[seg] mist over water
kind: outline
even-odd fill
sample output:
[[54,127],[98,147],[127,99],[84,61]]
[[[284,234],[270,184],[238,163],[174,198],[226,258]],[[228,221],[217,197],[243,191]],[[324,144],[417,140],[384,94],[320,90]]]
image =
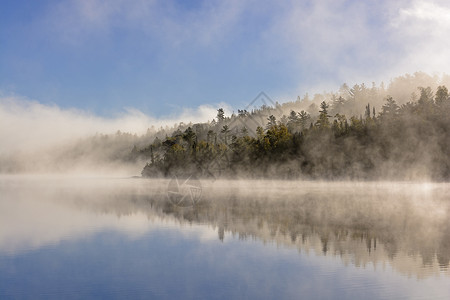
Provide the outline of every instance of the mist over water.
[[59,1],[9,1],[0,12],[0,159],[0,299],[450,299],[450,75],[446,74],[450,69],[450,1],[439,0],[361,1],[182,1],[65,0]]
[[[334,95],[325,93],[310,100],[301,100],[255,111],[250,120],[267,120],[266,114],[278,110],[287,115],[293,109],[310,109],[312,115],[304,114],[312,124],[303,132],[291,127],[286,140],[296,142],[306,137],[293,153],[277,148],[277,132],[286,120],[265,129],[255,141],[238,131],[239,117],[249,117],[249,111],[207,123],[159,123],[137,112],[112,119],[99,118],[89,113],[9,100],[0,102],[0,120],[11,125],[0,127],[0,137],[4,140],[0,153],[0,297],[69,298],[79,296],[86,298],[121,298],[131,294],[147,298],[298,298],[299,294],[312,298],[448,298],[450,282],[449,184],[443,181],[448,169],[446,118],[441,118],[437,124],[432,117],[443,113],[437,110],[416,121],[407,113],[386,119],[370,113],[366,119],[352,117],[350,126],[370,128],[367,140],[363,129],[340,140],[333,130],[339,127],[337,121],[330,127],[320,128],[317,104]],[[388,92],[394,95],[402,106],[418,95],[407,95],[403,91],[422,82],[434,88],[448,79],[416,74],[398,78],[387,88],[357,86],[343,89],[339,95],[360,90],[372,97],[372,106],[379,110]],[[270,154],[251,165],[250,156],[241,156],[254,142],[267,144],[259,149]],[[352,113],[365,104],[353,96],[339,111],[331,106],[338,113]],[[217,110],[202,106],[193,117],[211,119]],[[202,151],[211,147],[235,155],[234,160],[225,155],[205,156]],[[431,89],[421,89],[431,100],[425,104],[446,106],[445,98],[434,102]],[[156,172],[159,166],[182,170],[181,174]],[[213,176],[195,178],[199,165]],[[372,170],[371,176],[358,177],[365,169]],[[145,165],[143,174],[154,178],[137,178]],[[310,176],[292,176],[299,170]],[[376,147],[362,147],[373,140]],[[226,137],[229,128],[234,137]],[[158,129],[147,124],[160,124]],[[242,166],[234,168],[232,161]]]
[[[139,295],[149,295],[159,289],[172,297],[183,295],[191,289],[207,298],[216,295],[237,296],[230,287],[239,283],[242,293],[257,299],[260,282],[266,282],[264,298],[292,296],[308,285],[314,287],[327,282],[327,278],[342,278],[330,286],[331,296],[358,296],[362,288],[378,299],[382,295],[448,297],[450,246],[450,229],[448,221],[450,210],[448,195],[450,186],[445,183],[376,182],[372,183],[265,180],[201,180],[202,196],[196,206],[174,206],[167,194],[170,179],[144,179],[63,177],[1,176],[0,181],[0,264],[3,278],[14,285],[2,285],[0,295],[14,294],[14,287],[20,287],[20,277],[33,269],[31,282],[45,280],[41,286],[59,296],[65,288],[85,293],[93,292],[83,286],[77,274],[65,283],[65,279],[56,280],[57,274],[65,274],[65,268],[75,273],[89,271],[92,283],[97,286],[103,282],[97,293],[119,295],[121,290],[132,290]],[[53,263],[61,267],[48,269],[46,255],[52,253]],[[145,289],[138,275],[156,282]],[[160,272],[168,274],[177,281],[178,289],[171,291],[172,282]],[[303,283],[294,290],[286,288],[301,277]],[[208,290],[201,287],[208,282],[214,286],[217,280],[224,284]],[[107,268],[110,274],[97,277],[98,268]],[[124,282],[120,274],[129,274],[135,283]],[[116,282],[121,288],[113,293],[111,282]],[[44,291],[37,286],[30,290],[40,293]],[[309,292],[319,296],[321,291],[313,289]],[[18,264],[19,260],[27,260],[27,265]],[[114,259],[114,263],[100,257]],[[158,260],[166,263],[155,265]]]

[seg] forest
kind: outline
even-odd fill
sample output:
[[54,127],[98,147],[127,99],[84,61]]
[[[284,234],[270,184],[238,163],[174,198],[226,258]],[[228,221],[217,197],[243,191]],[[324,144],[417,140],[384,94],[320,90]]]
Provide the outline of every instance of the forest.
[[215,118],[202,123],[182,123],[167,124],[159,128],[152,126],[140,134],[117,130],[65,141],[59,145],[43,148],[24,148],[17,152],[0,155],[0,172],[7,173],[110,173],[115,172],[132,176],[140,172],[145,177],[171,177],[175,175],[195,175],[200,178],[269,178],[315,180],[415,180],[448,181],[450,177],[450,102],[449,97],[450,75],[432,76],[422,72],[395,77],[387,84],[382,83],[369,86],[363,83],[350,86],[343,84],[335,91],[300,95],[295,99],[279,99],[273,101],[263,93],[253,101],[246,102],[236,111],[219,108]]
[[[345,83],[337,93],[315,95],[312,101],[307,96],[294,102],[275,103],[271,106],[265,104],[257,108],[239,110],[227,117],[223,109],[218,109],[217,117],[210,122],[181,126],[163,137],[157,134],[151,143],[144,146],[134,146],[127,159],[134,160],[140,159],[147,161],[142,171],[143,177],[163,177],[195,175],[200,178],[260,178],[346,180],[352,179],[367,180],[387,179],[408,180],[434,180],[441,181],[450,179],[450,102],[448,88],[443,84],[435,88],[419,86],[408,90],[414,77],[405,77],[397,83],[399,88],[395,91],[375,86],[368,88],[363,84],[349,88]],[[410,78],[409,86],[401,85]]]

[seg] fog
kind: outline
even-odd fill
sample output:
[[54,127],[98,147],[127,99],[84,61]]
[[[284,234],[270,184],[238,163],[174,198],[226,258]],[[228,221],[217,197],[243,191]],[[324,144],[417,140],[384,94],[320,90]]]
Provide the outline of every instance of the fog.
[[123,112],[118,113],[113,117],[101,117],[91,112],[72,108],[61,108],[56,105],[45,105],[35,101],[26,100],[15,97],[2,97],[0,101],[0,116],[2,124],[0,128],[0,137],[2,141],[1,154],[30,149],[34,150],[62,144],[68,142],[97,133],[110,134],[120,131],[140,135],[145,134],[148,128],[152,126],[156,128],[170,126],[180,122],[203,122],[213,119],[216,113],[216,108],[209,105],[204,105],[194,109],[185,109],[176,115],[163,118],[151,117],[136,109],[126,107]]
[[159,179],[88,179],[64,177],[3,176],[0,188],[2,195],[0,215],[0,253],[11,255],[59,244],[67,240],[78,241],[105,231],[119,232],[129,239],[138,239],[154,231],[178,230],[205,243],[209,241],[226,241],[233,237],[240,240],[252,239],[266,244],[295,249],[308,255],[334,257],[347,264],[363,268],[374,266],[385,268],[386,263],[401,274],[421,278],[449,273],[450,230],[448,223],[450,208],[448,198],[449,184],[423,184],[379,182],[373,183],[331,182],[320,182],[236,180],[201,181],[202,197],[195,206],[174,206],[167,194],[169,180]]
[[[207,104],[194,109],[185,109],[178,114],[163,118],[153,118],[131,107],[112,117],[99,116],[89,111],[58,107],[16,97],[4,97],[0,99],[0,137],[2,144],[0,151],[0,173],[50,173],[111,176],[138,176],[151,161],[151,168],[143,173],[151,177],[172,175],[174,168],[190,172],[195,168],[214,173],[210,165],[221,165],[217,176],[298,178],[311,179],[396,179],[421,181],[447,180],[450,170],[448,151],[448,119],[444,117],[450,107],[448,93],[436,101],[439,87],[450,86],[450,75],[431,75],[421,72],[394,77],[389,83],[344,85],[337,91],[299,97],[296,101],[251,103],[245,110],[237,109],[238,114],[226,104],[217,104],[225,110],[225,115],[221,120],[217,119],[217,108]],[[324,102],[328,107],[326,124],[321,123],[321,106]],[[390,116],[386,104],[389,97],[394,99],[396,107]],[[246,137],[257,137],[258,126],[265,130],[255,141]],[[271,126],[267,121],[272,114],[276,118]],[[284,136],[278,131],[287,128],[289,132]],[[299,120],[300,111],[304,112],[305,120]],[[293,111],[296,120],[289,119]]]
[[130,163],[123,163],[124,158],[131,150],[134,144],[149,143],[154,137],[155,131],[176,126],[180,123],[203,122],[213,119],[216,113],[216,108],[209,105],[202,105],[195,109],[187,108],[178,113],[161,118],[151,117],[136,109],[128,108],[112,117],[103,117],[88,111],[71,108],[62,108],[56,105],[42,104],[36,101],[14,97],[1,97],[0,102],[0,138],[1,142],[0,153],[0,172],[15,173],[60,173],[107,174],[138,175],[146,162]]
[[[132,240],[156,230],[175,228],[180,224],[173,217],[163,216],[156,211],[137,211],[130,202],[133,198],[153,195],[158,189],[151,189],[140,182],[117,179],[103,179],[75,176],[22,176],[0,176],[1,183],[0,188],[2,199],[0,203],[0,253],[13,255],[53,245],[57,245],[65,240],[79,240],[106,230],[117,231]],[[213,231],[198,226],[185,234],[193,234],[202,240],[216,237]],[[121,207],[121,212],[103,213],[109,211],[109,203],[114,203],[116,208]],[[97,205],[101,205],[101,210],[91,209]],[[166,185],[158,185],[162,192]],[[114,202],[116,198],[124,201]]]

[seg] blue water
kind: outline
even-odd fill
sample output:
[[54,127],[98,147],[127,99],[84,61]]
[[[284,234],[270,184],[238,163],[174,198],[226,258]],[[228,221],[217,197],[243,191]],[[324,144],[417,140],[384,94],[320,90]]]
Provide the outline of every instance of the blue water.
[[[192,207],[174,208],[156,196],[147,197],[146,193],[164,192],[165,182],[153,182],[150,190],[147,181],[115,180],[36,180],[2,179],[0,209],[0,299],[280,299],[450,299],[450,277],[445,253],[448,249],[448,232],[427,233],[429,245],[425,247],[408,242],[421,237],[421,233],[408,232],[417,225],[429,225],[430,230],[437,230],[439,224],[429,223],[446,217],[449,211],[444,198],[435,198],[449,187],[431,186],[433,200],[427,204],[413,202],[408,198],[399,201],[403,209],[390,212],[389,218],[406,210],[411,219],[401,219],[400,226],[385,227],[385,220],[379,219],[385,230],[402,231],[401,236],[391,235],[386,239],[374,223],[371,229],[337,226],[339,219],[333,219],[334,227],[319,228],[314,217],[322,207],[309,204],[308,222],[315,223],[293,224],[295,212],[291,209],[273,214],[272,202],[258,196],[245,206],[247,192],[233,195],[231,202],[211,196],[206,207],[197,209]],[[317,192],[319,186],[308,184],[309,192],[297,196],[325,201]],[[220,191],[222,187],[212,184],[204,189],[203,197],[207,198],[212,189]],[[268,194],[270,201],[280,201],[274,194]],[[295,227],[298,235],[285,231]],[[375,249],[372,242],[368,247],[369,241],[379,241]],[[427,207],[427,213],[421,214],[423,206]],[[335,218],[341,213],[330,214]],[[371,212],[366,218],[375,217]],[[393,243],[398,249],[392,251]],[[276,231],[272,224],[278,224]],[[342,232],[349,233],[342,238]]]

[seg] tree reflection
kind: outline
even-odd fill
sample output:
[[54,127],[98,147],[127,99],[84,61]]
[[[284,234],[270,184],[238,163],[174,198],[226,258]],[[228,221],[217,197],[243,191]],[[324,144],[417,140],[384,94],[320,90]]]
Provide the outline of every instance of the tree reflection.
[[[423,193],[414,184],[408,184],[395,188],[368,183],[358,186],[351,183],[341,185],[337,183],[312,188],[298,183],[291,183],[284,187],[267,186],[264,182],[255,182],[255,186],[233,187],[231,183],[217,182],[204,187],[202,201],[191,207],[180,207],[173,204],[164,192],[159,191],[150,193],[143,191],[138,195],[134,194],[130,195],[119,194],[109,195],[107,201],[85,202],[84,206],[104,213],[129,214],[137,211],[147,213],[151,217],[158,216],[162,218],[170,217],[181,223],[204,224],[211,226],[217,230],[218,239],[223,241],[230,235],[243,239],[252,238],[289,247],[297,247],[300,251],[313,252],[318,255],[337,256],[358,266],[387,262],[400,272],[425,277],[426,270],[435,267],[442,272],[448,272],[450,257],[450,226],[448,222],[450,204],[446,197],[448,187]],[[405,265],[405,259],[410,261]]]

